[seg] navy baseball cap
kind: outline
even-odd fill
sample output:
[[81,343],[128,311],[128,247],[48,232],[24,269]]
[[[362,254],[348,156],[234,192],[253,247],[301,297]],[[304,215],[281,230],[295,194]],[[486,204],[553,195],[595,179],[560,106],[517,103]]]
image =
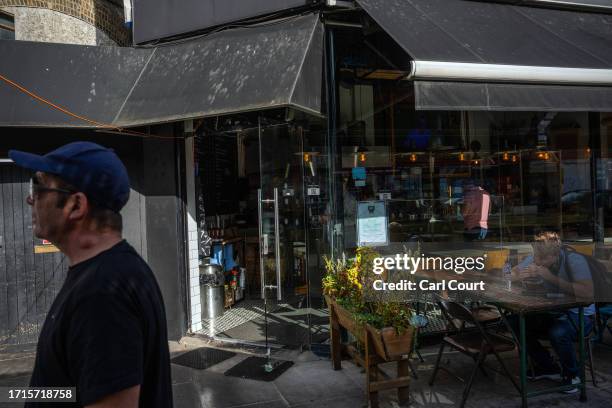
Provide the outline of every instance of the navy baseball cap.
[[19,166],[35,171],[39,171],[55,175],[74,186],[96,204],[117,212],[127,203],[130,191],[130,184],[126,168],[114,151],[110,149],[91,142],[72,142],[42,156],[15,150],[9,150],[9,157]]

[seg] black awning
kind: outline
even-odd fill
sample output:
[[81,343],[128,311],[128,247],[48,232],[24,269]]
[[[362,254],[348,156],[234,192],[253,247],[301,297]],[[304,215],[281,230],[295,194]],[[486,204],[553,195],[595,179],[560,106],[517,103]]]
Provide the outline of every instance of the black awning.
[[415,81],[415,105],[417,110],[454,110],[477,111],[591,111],[612,112],[612,93],[610,88],[606,87],[582,86],[566,86],[519,84],[501,84],[431,81]]
[[[585,110],[600,111],[609,110],[608,98],[600,94],[612,84],[612,15],[461,0],[357,0],[367,13],[405,50],[414,61],[411,79],[415,81],[415,96],[421,103],[416,106],[421,109],[466,109],[479,107],[490,110],[512,109],[519,110]],[[461,93],[457,95],[448,94],[450,89]],[[445,82],[436,86],[435,81]],[[572,107],[570,99],[576,100]],[[511,94],[516,100],[509,100]]]
[[98,127],[102,124],[126,127],[253,110],[287,106],[320,115],[323,60],[323,29],[318,17],[314,14],[254,27],[232,29],[182,43],[147,49],[84,46],[14,41],[0,41],[0,75],[56,105],[97,123],[91,123],[69,115],[29,95],[4,81],[0,81],[0,126],[89,127]]
[[366,11],[414,60],[561,67],[588,68],[612,68],[612,15],[569,11],[460,0],[356,0]]
[[95,123],[91,123],[69,115],[27,94],[26,90],[76,114],[100,123],[111,124],[120,107],[124,102],[153,50],[148,50],[114,47],[99,47],[6,40],[0,40],[0,75],[26,89],[22,91],[0,79],[0,126],[55,127],[96,127]]
[[158,47],[119,114],[115,123],[124,125],[166,122],[178,119],[220,115],[235,112],[283,106],[291,106],[311,113],[320,114],[323,60],[323,28],[317,15],[310,15],[279,23],[250,28],[227,30],[199,40],[169,47]]

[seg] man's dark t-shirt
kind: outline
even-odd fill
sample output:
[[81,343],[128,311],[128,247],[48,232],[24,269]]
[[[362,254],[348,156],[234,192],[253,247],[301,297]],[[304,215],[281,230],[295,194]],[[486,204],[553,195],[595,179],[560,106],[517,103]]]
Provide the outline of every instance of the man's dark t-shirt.
[[56,404],[40,403],[29,403],[25,407],[52,406],[80,407],[94,403],[111,394],[140,384],[140,408],[172,407],[172,395],[167,330],[164,306],[159,287],[151,270],[144,261],[126,241],[121,242],[92,258],[70,267],[64,284],[49,311],[39,338],[35,365],[30,384],[33,387],[76,387],[77,403]]

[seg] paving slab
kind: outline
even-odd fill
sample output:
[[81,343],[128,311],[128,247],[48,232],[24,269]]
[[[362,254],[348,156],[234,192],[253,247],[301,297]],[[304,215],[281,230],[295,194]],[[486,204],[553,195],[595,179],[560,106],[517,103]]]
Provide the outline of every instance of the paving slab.
[[[223,372],[254,353],[231,348],[237,355],[205,370],[199,370],[172,364],[173,393],[175,408],[312,408],[316,407],[353,408],[367,407],[365,392],[365,375],[362,369],[349,360],[342,361],[342,370],[334,371],[329,360],[310,353],[288,350],[273,352],[273,357],[293,360],[295,364],[274,382],[264,382],[225,376]],[[419,378],[411,382],[411,399],[408,407],[419,408],[454,408],[460,400],[464,384],[445,371],[440,371],[432,388],[428,384],[436,354],[437,346],[422,348],[425,362],[412,361]],[[529,399],[529,407],[536,408],[612,408],[612,346],[596,344],[594,348],[595,366],[599,386],[595,387],[588,382],[588,403],[580,403],[577,395],[551,394]],[[488,363],[488,376],[478,373],[466,407],[479,408],[513,408],[521,406],[518,394],[508,379],[492,370],[498,366],[492,358]],[[466,377],[471,371],[474,362],[458,353],[449,353],[444,356],[442,363],[459,376]],[[28,366],[23,362],[32,356],[17,360],[11,375],[0,376],[0,386],[26,386],[29,381],[30,373],[19,373]],[[380,408],[399,408],[396,391],[390,390],[379,393]],[[173,355],[203,346],[197,342],[186,344],[181,342],[170,347]],[[518,373],[518,362],[516,353],[507,353],[502,356],[513,373]],[[396,363],[382,364],[382,369],[390,376],[396,375]],[[554,382],[544,381],[530,384],[531,387],[553,386]],[[21,407],[21,404],[0,404],[0,408]],[[12,371],[1,365],[5,373]],[[11,366],[12,361],[4,360]]]

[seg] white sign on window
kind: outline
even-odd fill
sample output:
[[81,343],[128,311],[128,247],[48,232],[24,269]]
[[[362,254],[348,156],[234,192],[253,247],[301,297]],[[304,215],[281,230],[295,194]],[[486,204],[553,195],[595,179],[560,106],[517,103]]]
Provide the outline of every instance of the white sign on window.
[[363,246],[381,246],[388,245],[388,221],[385,201],[366,201],[358,202],[357,209],[357,225],[358,245]]

